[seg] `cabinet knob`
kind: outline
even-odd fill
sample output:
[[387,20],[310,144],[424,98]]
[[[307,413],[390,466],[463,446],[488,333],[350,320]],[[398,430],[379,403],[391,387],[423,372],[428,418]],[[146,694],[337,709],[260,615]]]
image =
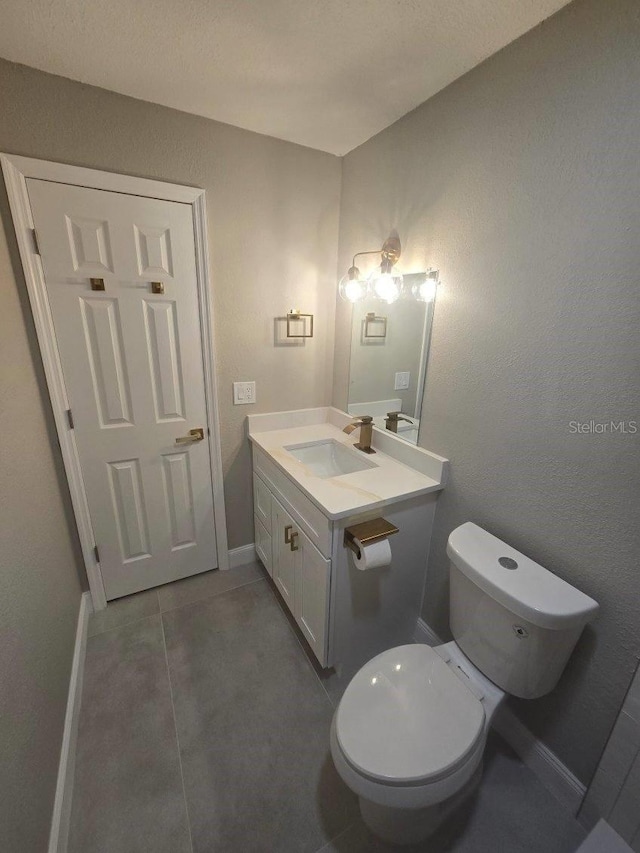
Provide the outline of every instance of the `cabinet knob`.
[[293,526],[291,525],[287,525],[284,529],[284,540],[285,544],[290,544],[291,542],[290,531],[291,531]]
[[290,549],[291,551],[295,551],[299,550],[299,546],[296,543],[298,535],[298,532],[294,532],[291,534],[290,541]]

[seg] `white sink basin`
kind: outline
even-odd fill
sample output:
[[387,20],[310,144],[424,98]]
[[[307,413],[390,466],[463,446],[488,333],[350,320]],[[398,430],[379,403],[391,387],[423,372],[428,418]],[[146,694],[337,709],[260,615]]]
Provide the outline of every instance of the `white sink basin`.
[[375,463],[367,459],[361,451],[351,449],[333,439],[326,439],[319,441],[287,446],[283,448],[308,467],[313,474],[321,478],[330,478],[378,467]]

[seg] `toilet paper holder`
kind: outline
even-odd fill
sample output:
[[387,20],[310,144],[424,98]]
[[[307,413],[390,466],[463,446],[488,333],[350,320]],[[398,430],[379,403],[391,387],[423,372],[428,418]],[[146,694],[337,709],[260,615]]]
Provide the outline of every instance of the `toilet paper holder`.
[[362,545],[367,545],[389,536],[395,533],[399,532],[399,528],[390,522],[383,518],[378,518],[367,521],[345,528],[344,535],[344,547],[350,548],[360,558],[360,550],[355,542],[356,538]]

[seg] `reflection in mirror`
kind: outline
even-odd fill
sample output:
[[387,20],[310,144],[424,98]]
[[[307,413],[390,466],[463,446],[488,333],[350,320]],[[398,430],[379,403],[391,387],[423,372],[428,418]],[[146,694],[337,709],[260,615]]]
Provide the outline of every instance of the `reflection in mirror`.
[[[418,444],[419,428],[434,302],[419,301],[414,298],[399,299],[391,305],[371,296],[353,305],[349,381],[348,412],[355,416],[365,414],[373,415],[375,427],[396,432],[398,436],[414,444]],[[412,288],[433,280],[427,273],[404,274],[404,290],[410,293]]]

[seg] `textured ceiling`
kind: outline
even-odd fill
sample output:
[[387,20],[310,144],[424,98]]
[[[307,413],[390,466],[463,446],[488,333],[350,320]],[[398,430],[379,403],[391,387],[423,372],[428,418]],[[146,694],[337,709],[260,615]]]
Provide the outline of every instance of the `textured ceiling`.
[[0,56],[66,77],[340,155],[356,147],[567,3],[566,0],[101,0],[0,0]]

